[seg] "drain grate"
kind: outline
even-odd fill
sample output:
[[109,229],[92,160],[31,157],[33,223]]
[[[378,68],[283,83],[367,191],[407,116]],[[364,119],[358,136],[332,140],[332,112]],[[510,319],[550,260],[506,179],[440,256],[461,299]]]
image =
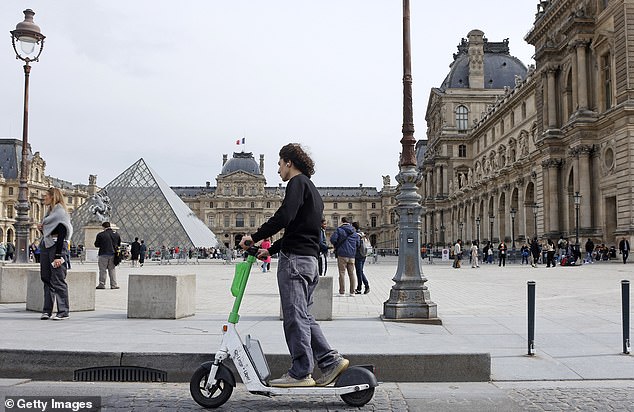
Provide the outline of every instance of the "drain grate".
[[167,372],[150,368],[130,366],[106,366],[104,367],[94,367],[81,369],[74,371],[74,381],[101,382],[167,382]]

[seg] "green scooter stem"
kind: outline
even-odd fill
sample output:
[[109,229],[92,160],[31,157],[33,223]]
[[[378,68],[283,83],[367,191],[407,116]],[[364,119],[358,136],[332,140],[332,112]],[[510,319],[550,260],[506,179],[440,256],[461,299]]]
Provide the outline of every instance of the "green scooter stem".
[[254,255],[249,255],[245,262],[241,262],[236,265],[233,282],[231,288],[232,295],[236,298],[234,302],[233,307],[228,319],[228,323],[237,324],[240,318],[239,311],[242,299],[246,288],[251,268],[256,259]]

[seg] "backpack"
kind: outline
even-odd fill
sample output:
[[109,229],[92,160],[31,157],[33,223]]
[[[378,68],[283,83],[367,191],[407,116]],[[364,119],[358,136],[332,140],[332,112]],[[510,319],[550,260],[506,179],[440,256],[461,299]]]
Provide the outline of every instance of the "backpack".
[[367,257],[368,251],[368,245],[369,241],[365,237],[361,237],[357,245],[357,252],[360,256],[365,257]]

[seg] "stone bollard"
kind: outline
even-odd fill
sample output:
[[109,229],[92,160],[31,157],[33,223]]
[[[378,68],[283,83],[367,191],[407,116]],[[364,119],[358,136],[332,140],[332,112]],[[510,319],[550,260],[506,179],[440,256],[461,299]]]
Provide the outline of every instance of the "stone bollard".
[[27,290],[27,275],[29,271],[39,269],[39,264],[4,264],[0,266],[0,303],[19,303],[26,302]]
[[128,294],[127,317],[132,318],[165,319],[177,319],[194,315],[196,299],[196,274],[142,274],[130,274],[128,281]]
[[[66,278],[66,283],[68,284],[69,302],[70,312],[84,311],[95,311],[95,285],[97,281],[97,271],[78,271],[68,270]],[[43,310],[44,292],[39,270],[29,270],[27,277],[27,285],[26,310],[41,312]],[[57,311],[55,303],[53,313]]]
[[[317,321],[332,320],[333,306],[333,277],[329,276],[320,276],[318,284],[313,293],[313,304],[310,312]],[[280,306],[280,320],[283,320],[283,314]]]

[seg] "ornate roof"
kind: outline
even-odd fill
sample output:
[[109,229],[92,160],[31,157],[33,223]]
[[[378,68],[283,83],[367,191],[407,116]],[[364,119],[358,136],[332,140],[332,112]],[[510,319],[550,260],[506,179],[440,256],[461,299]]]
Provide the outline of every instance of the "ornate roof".
[[262,175],[260,168],[253,156],[253,153],[249,152],[234,152],[233,157],[226,162],[223,166],[221,173],[221,175],[226,175],[238,171],[243,171],[252,174],[258,175]]

